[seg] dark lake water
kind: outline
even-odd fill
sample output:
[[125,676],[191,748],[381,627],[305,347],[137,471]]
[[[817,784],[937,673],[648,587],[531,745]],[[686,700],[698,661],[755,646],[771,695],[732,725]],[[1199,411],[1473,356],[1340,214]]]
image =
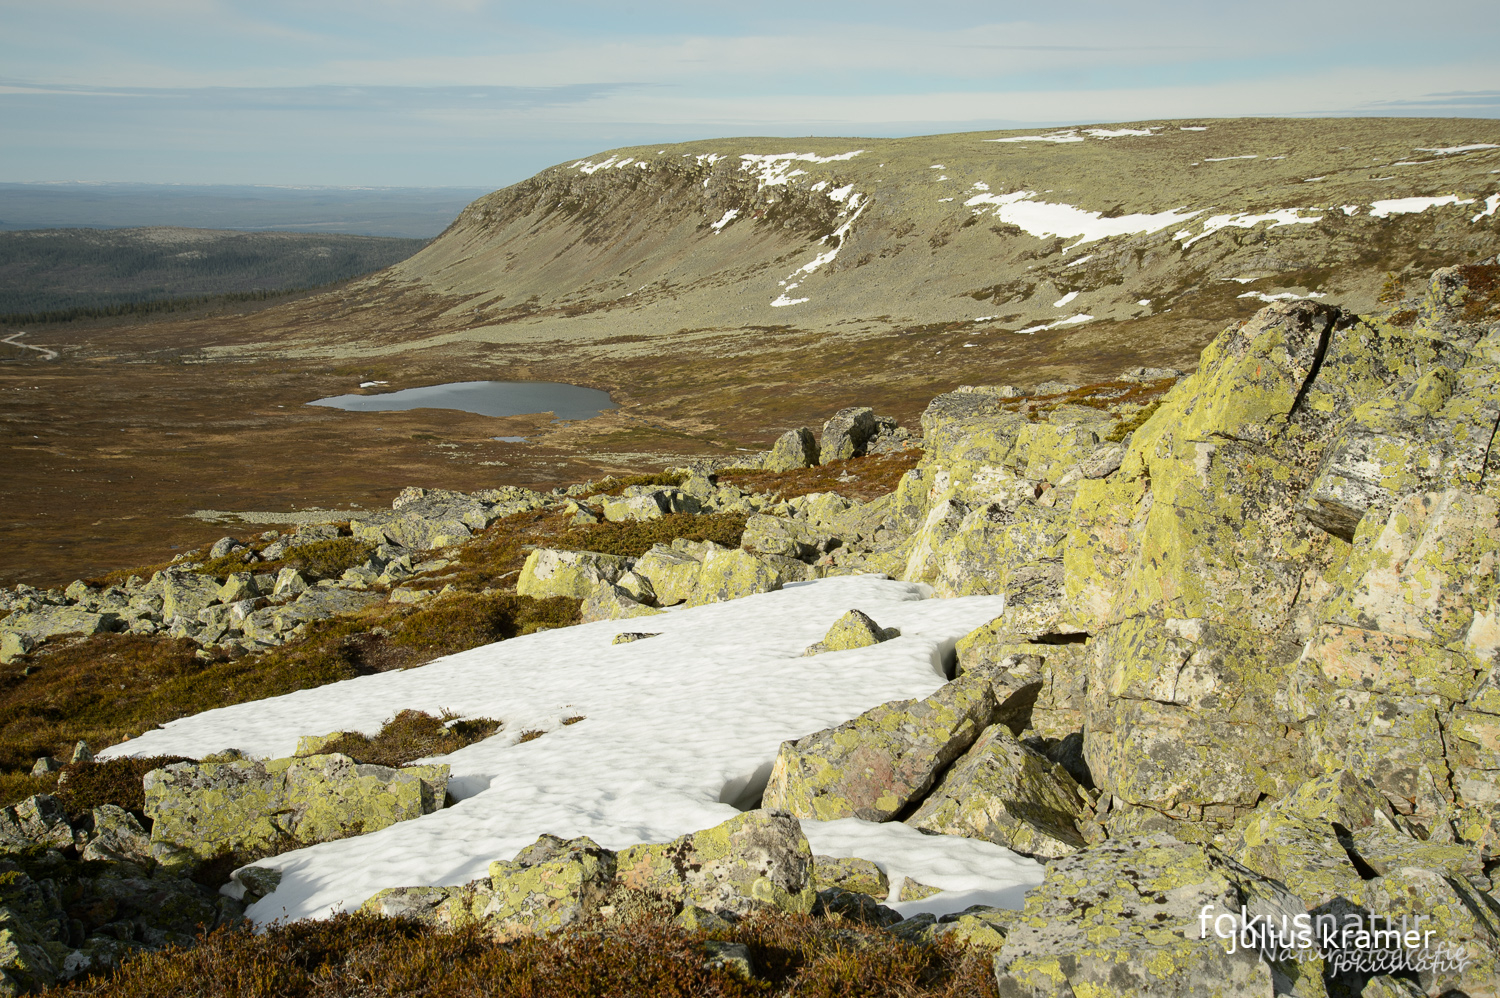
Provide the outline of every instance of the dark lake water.
[[307,404],[337,408],[349,411],[387,411],[426,408],[451,409],[495,417],[551,412],[560,420],[578,420],[591,418],[616,407],[607,392],[563,383],[476,381],[421,387],[374,395],[350,394],[318,399]]

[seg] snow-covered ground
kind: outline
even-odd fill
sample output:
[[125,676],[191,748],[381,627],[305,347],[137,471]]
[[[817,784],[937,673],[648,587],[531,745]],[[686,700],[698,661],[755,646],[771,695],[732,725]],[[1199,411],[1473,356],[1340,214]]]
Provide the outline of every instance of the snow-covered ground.
[[[927,587],[865,576],[828,579],[720,604],[554,630],[478,648],[407,671],[375,675],[190,716],[100,754],[202,755],[232,747],[260,757],[289,756],[299,736],[354,729],[372,733],[399,710],[411,708],[504,719],[498,735],[433,761],[450,763],[456,806],[367,835],[310,847],[263,862],[284,872],[281,887],[248,910],[254,921],[321,916],[357,906],[382,887],[459,884],[485,875],[490,860],[511,858],[540,834],[588,835],[608,848],[668,839],[725,821],[763,785],[780,743],[837,724],[888,700],[928,696],[940,686],[956,639],[1000,613],[1002,598],[927,599]],[[906,826],[849,820],[802,823],[816,853],[869,858],[889,872],[945,889],[930,899],[898,905],[903,913],[952,911],[977,902],[1019,907],[1025,889],[1043,878],[1040,865],[993,844],[955,837],[923,835]],[[800,653],[850,608],[859,608],[903,636],[873,647],[803,658]],[[654,637],[614,646],[611,639],[622,631],[660,632]],[[519,744],[526,730],[544,730],[545,736]]]

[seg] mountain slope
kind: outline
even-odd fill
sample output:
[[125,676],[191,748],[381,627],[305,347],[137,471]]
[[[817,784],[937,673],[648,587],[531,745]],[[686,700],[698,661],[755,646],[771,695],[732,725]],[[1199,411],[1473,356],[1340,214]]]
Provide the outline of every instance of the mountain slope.
[[1425,273],[1442,262],[1489,256],[1500,244],[1500,126],[1490,120],[1363,120],[1150,122],[1127,126],[886,139],[734,139],[616,150],[557,167],[473,203],[432,246],[393,269],[393,275],[461,303],[471,337],[502,341],[520,334],[583,342],[609,336],[775,325],[809,330],[878,333],[913,325],[971,321],[977,334],[1035,332],[1038,325],[1132,320],[1176,309],[1216,321],[1255,310],[1268,295],[1332,296],[1355,308],[1370,308],[1387,271]]

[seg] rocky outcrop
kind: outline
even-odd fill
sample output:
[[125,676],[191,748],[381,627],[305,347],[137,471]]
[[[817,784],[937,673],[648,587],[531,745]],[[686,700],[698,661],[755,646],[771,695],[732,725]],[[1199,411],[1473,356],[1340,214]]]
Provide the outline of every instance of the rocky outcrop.
[[102,973],[132,955],[169,946],[191,946],[199,933],[241,921],[239,904],[191,881],[155,868],[148,837],[133,815],[109,804],[71,825],[54,798],[39,794],[0,811],[0,994],[14,995],[37,990],[91,972]]
[[187,869],[225,854],[247,860],[315,843],[366,833],[437,810],[445,805],[448,774],[447,765],[405,767],[400,769],[357,763],[337,753],[261,761],[243,759],[177,763],[145,775],[146,814],[152,821],[152,856],[165,867]]
[[994,724],[957,760],[906,823],[923,831],[979,838],[1000,844],[1018,853],[1049,859],[1070,854],[1086,845],[1077,823],[1092,815],[1091,802],[1065,769],[1020,742],[1003,724]]
[[382,891],[365,903],[364,910],[408,917],[446,928],[477,923],[499,938],[550,932],[592,920],[623,920],[647,908],[669,917],[698,914],[711,918],[737,918],[763,908],[807,915],[816,903],[811,850],[796,820],[783,812],[751,810],[717,826],[680,837],[668,843],[633,846],[616,853],[584,837],[568,840],[545,834],[510,860],[491,863],[489,878],[458,887],[398,888]]
[[[1250,915],[1275,922],[1306,913],[1303,904],[1273,880],[1259,876],[1212,849],[1160,835],[1114,841],[1049,864],[1043,884],[1027,893],[1025,908],[1010,924],[994,962],[1000,995],[1184,996],[1206,998],[1278,993],[1323,994],[1321,959],[1265,961],[1255,949],[1235,948],[1215,936],[1214,920],[1223,914],[1237,926],[1243,905]],[[1233,936],[1229,921],[1217,924]]]
[[798,817],[825,820],[853,817],[874,821],[888,821],[925,796],[945,768],[966,751],[992,721],[996,705],[988,682],[960,679],[946,685],[933,696],[924,700],[897,701],[877,707],[842,725],[781,744],[764,797],[765,806],[785,809]]
[[502,517],[542,507],[550,501],[548,497],[523,488],[508,487],[465,494],[446,490],[407,488],[394,500],[392,510],[350,519],[352,536],[377,544],[388,544],[419,552],[460,543]]

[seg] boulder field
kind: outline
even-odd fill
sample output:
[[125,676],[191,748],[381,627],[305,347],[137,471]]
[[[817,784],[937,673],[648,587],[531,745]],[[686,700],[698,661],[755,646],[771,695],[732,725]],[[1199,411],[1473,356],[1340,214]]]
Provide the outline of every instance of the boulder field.
[[[929,585],[936,596],[1005,595],[1004,614],[958,641],[949,681],[930,698],[893,702],[782,745],[760,806],[712,830],[619,851],[547,835],[469,885],[386,889],[365,907],[448,927],[480,922],[502,937],[652,913],[700,928],[765,907],[879,924],[918,945],[944,935],[991,949],[1001,995],[1495,995],[1500,992],[1500,451],[1500,266],[1492,263],[1436,271],[1421,301],[1386,316],[1360,316],[1312,300],[1273,304],[1218,335],[1193,373],[1140,369],[1094,385],[968,386],[935,398],[922,418],[921,461],[887,497],[861,504],[827,491],[783,501],[720,484],[711,465],[685,469],[680,485],[505,497],[528,508],[562,505],[580,518],[632,519],[732,510],[748,516],[739,548],[678,539],[636,558],[549,548],[532,550],[515,586],[520,594],[582,599],[585,619],[637,618],[836,574],[874,572]],[[901,821],[930,834],[981,837],[1048,864],[1021,911],[989,909],[903,919],[884,905],[892,886],[875,866],[812,856],[798,819]],[[387,770],[311,753],[302,760],[179,763],[146,777],[156,821],[145,856],[210,855],[191,830],[217,823],[163,820],[190,807],[188,788],[244,770],[269,813],[285,813],[292,783],[317,837],[359,834],[343,806],[388,823],[441,807],[446,772]],[[426,549],[461,540],[507,508],[488,498],[426,493],[354,529],[392,557],[323,590],[392,600]],[[769,469],[811,466],[917,441],[867,410],[842,410],[817,434],[799,427],[750,463]],[[23,591],[0,626],[9,649],[27,649],[55,633],[109,629],[113,595],[71,588],[59,600]],[[230,578],[185,596],[167,572],[147,598],[163,621],[193,621],[242,593]],[[865,615],[850,613],[808,655],[833,655],[896,636]],[[4,832],[34,851],[51,831],[17,813]],[[240,893],[274,891],[274,871],[250,866],[236,875]]]

